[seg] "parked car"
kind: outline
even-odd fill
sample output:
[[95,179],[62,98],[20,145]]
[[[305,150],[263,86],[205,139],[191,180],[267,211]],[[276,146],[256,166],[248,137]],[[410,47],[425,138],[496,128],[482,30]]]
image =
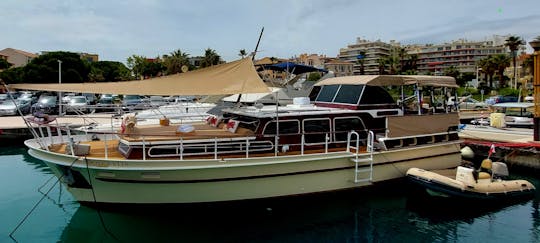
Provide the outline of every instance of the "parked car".
[[78,94],[72,93],[65,93],[62,98],[62,103],[65,104],[69,103],[70,99]]
[[[467,96],[465,97],[460,97],[458,98],[458,102],[457,104],[460,110],[465,109],[476,109],[474,110],[482,109],[486,109],[488,108],[488,104],[484,102],[479,101],[470,97],[471,96]],[[448,104],[450,105],[454,105],[454,103],[455,97],[450,97],[449,100]]]
[[166,105],[168,102],[161,96],[152,96],[149,98],[149,102],[152,107],[158,107],[164,105]]
[[11,95],[13,99],[17,99],[18,98],[20,94],[16,92],[11,92],[11,93],[4,93],[0,94],[0,101],[7,100],[11,99],[9,95],[10,94],[11,94]]
[[21,93],[21,95],[16,99],[19,100],[24,100],[30,102],[30,104],[33,104],[37,102],[38,99],[39,98],[32,93],[28,92],[23,92],[25,93]]
[[26,114],[30,113],[31,108],[31,104],[30,101],[26,100],[13,100],[9,99],[0,103],[0,116],[13,115],[18,115],[17,106],[21,113]]
[[143,109],[147,104],[144,97],[139,95],[125,95],[122,102],[122,107],[123,105],[124,110]]
[[33,105],[32,106],[32,112],[41,111],[44,113],[49,114],[58,113],[58,103],[57,101],[58,97],[54,96],[41,96],[38,101],[38,102]]
[[66,106],[66,112],[76,112],[74,113],[80,112],[87,113],[89,110],[87,106],[89,105],[89,103],[86,97],[87,96],[72,96],[69,102]]
[[516,96],[509,96],[495,95],[497,96],[493,96],[485,100],[488,105],[491,105],[501,103],[514,102],[518,102],[518,97]]

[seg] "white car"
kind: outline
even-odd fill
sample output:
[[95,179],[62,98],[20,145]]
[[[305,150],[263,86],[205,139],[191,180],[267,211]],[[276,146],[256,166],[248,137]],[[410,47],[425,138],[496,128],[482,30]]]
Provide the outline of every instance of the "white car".
[[[472,109],[477,110],[482,109],[486,109],[488,108],[488,104],[484,102],[479,101],[470,97],[471,96],[468,96],[464,97],[458,97],[458,106],[460,110],[467,109],[471,110]],[[448,104],[450,105],[454,105],[454,103],[455,97],[450,97],[449,100]]]

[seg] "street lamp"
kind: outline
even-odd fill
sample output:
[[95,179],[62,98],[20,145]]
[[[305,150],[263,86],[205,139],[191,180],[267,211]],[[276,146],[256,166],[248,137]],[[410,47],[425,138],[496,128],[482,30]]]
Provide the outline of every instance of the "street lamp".
[[540,36],[533,40],[534,41],[529,42],[530,46],[534,49],[533,57],[534,63],[533,73],[534,101],[535,112],[533,122],[534,132],[533,137],[535,142],[540,140],[540,81]]
[[[62,93],[60,90],[58,93],[59,106],[58,110],[59,114],[57,115],[61,116],[62,114]],[[60,85],[61,83],[61,66],[62,62],[61,60],[57,60],[58,62],[58,81]]]

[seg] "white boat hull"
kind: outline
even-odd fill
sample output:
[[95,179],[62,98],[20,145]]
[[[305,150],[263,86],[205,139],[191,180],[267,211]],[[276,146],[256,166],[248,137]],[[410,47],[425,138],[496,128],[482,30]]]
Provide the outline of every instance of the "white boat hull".
[[[373,164],[373,177],[371,181],[355,183],[355,163],[351,161],[355,153],[347,152],[339,152],[271,157],[258,157],[235,159],[211,160],[119,160],[96,158],[87,158],[55,153],[41,149],[34,140],[27,140],[26,145],[30,148],[29,154],[38,159],[45,161],[58,178],[63,178],[66,170],[73,171],[71,177],[88,184],[66,187],[79,202],[152,204],[173,203],[194,203],[228,201],[276,197],[349,189],[371,185],[378,182],[404,177],[407,170],[413,167],[423,168],[427,170],[443,169],[457,166],[460,161],[459,141],[412,147],[374,153]],[[360,177],[367,178],[368,174],[361,174]]]

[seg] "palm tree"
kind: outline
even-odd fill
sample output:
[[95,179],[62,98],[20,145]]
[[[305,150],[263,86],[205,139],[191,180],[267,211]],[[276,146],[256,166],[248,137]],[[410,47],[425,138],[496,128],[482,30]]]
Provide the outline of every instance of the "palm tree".
[[207,67],[219,64],[220,60],[221,57],[216,53],[216,51],[209,48],[208,47],[205,51],[205,55],[201,61],[201,68]]
[[498,73],[500,87],[504,87],[506,86],[506,82],[504,79],[504,71],[509,65],[510,67],[510,61],[511,61],[510,57],[505,54],[498,54],[496,55],[490,57],[490,58],[494,66]]
[[460,74],[460,72],[455,66],[451,66],[447,68],[444,71],[444,75],[446,76],[450,76],[455,78],[456,80]]
[[359,56],[358,54],[356,63],[360,65],[360,75],[364,75],[365,73],[364,62],[365,62],[364,58],[366,57],[366,52],[364,51],[359,51]]
[[489,84],[489,87],[493,88],[493,76],[496,70],[496,66],[495,66],[493,61],[491,57],[487,57],[477,61],[477,65],[480,67],[481,67],[483,73],[484,73]]
[[247,54],[246,50],[245,49],[241,49],[240,51],[239,49],[239,54],[238,55],[242,57],[240,58],[244,58]]
[[520,37],[516,36],[510,36],[504,41],[506,41],[505,46],[506,46],[510,49],[513,60],[513,68],[514,72],[513,75],[513,79],[516,79],[516,62],[517,50],[518,50],[520,46],[525,45],[525,43]]
[[193,69],[192,68],[189,62],[189,54],[178,49],[169,54],[171,55],[163,55],[163,63],[166,69],[167,74],[174,74],[182,72],[182,67],[186,65],[189,69]]
[[407,55],[407,52],[405,48],[398,48],[397,51],[397,53],[399,57],[399,74],[402,74],[404,71],[404,60]]
[[387,63],[387,59],[385,58],[380,58],[379,57],[378,62],[379,75],[381,75],[385,74],[385,70]]
[[399,61],[398,57],[394,55],[391,55],[386,58],[386,64],[388,65],[389,69],[389,73],[393,75],[393,74],[397,74],[398,71]]

